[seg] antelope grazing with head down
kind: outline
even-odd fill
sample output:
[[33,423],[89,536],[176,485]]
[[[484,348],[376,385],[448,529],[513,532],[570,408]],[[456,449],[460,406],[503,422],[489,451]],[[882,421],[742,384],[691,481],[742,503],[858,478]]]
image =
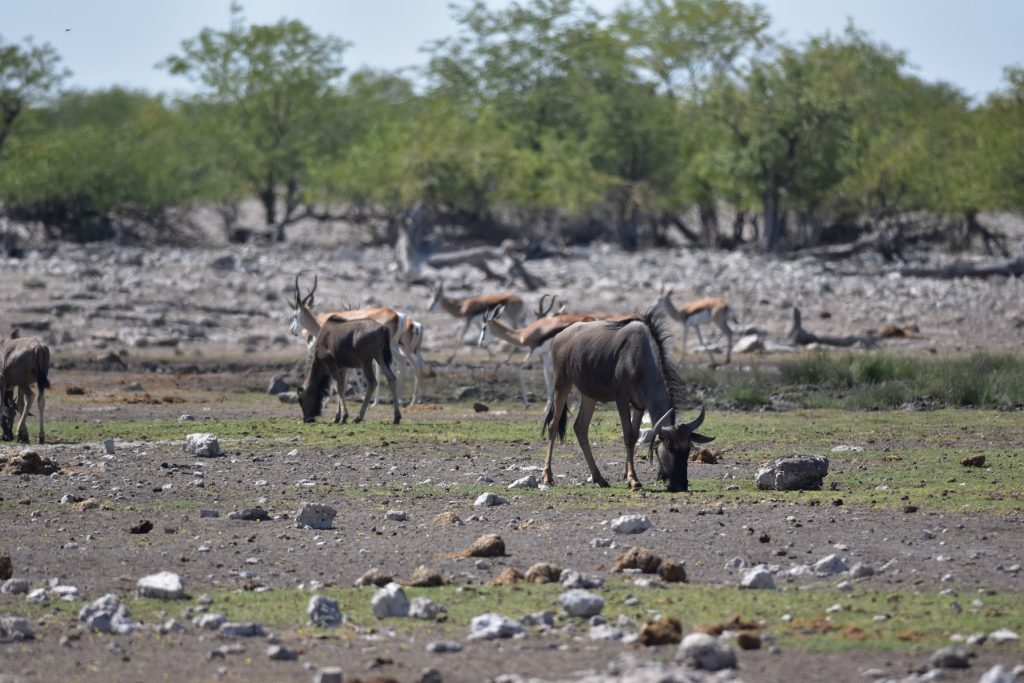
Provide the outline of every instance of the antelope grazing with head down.
[[674,290],[670,289],[663,292],[653,308],[663,310],[672,318],[682,323],[683,327],[683,357],[685,358],[688,328],[692,325],[695,329],[700,343],[706,349],[712,364],[715,364],[714,356],[705,344],[700,331],[700,325],[709,322],[714,322],[727,337],[727,353],[726,364],[731,363],[731,354],[733,333],[728,324],[728,320],[736,321],[734,314],[725,299],[716,297],[706,298],[679,305],[674,304],[670,298]]
[[[317,275],[314,276],[314,285],[307,295],[302,296],[299,286],[299,278],[296,274],[293,306],[293,315],[290,331],[293,335],[302,335],[312,351],[323,322],[332,317],[344,320],[371,319],[385,326],[389,330],[392,354],[400,360],[395,368],[400,388],[404,377],[403,367],[408,364],[414,372],[414,389],[410,405],[418,401],[421,376],[425,365],[419,350],[423,335],[422,325],[409,319],[402,313],[387,307],[374,307],[324,313],[318,315],[313,313],[314,297],[318,282]],[[342,385],[338,391],[345,390]]]
[[[553,296],[550,305],[545,311],[544,305],[545,299],[548,295],[544,295],[541,299],[537,312],[537,320],[524,327],[516,328],[499,321],[505,307],[501,305],[484,313],[478,343],[482,346],[485,341],[488,331],[497,338],[515,346],[527,349],[528,353],[523,362],[529,361],[535,351],[541,351],[542,365],[546,389],[546,400],[550,403],[552,388],[550,357],[546,352],[551,339],[561,331],[578,322],[596,320],[590,315],[563,314],[548,316],[557,301]],[[524,406],[528,404],[525,384],[522,373],[518,373]]]
[[595,483],[603,487],[608,487],[594,460],[589,441],[589,426],[597,402],[616,402],[626,450],[625,478],[631,490],[641,488],[634,466],[634,452],[640,433],[641,417],[645,411],[658,418],[651,431],[650,452],[658,455],[659,479],[666,480],[669,492],[688,490],[687,461],[692,443],[707,443],[714,439],[694,432],[704,421],[705,410],[691,423],[676,424],[676,407],[681,398],[682,382],[668,357],[664,332],[652,309],[643,318],[611,322],[607,321],[581,322],[556,335],[550,344],[554,378],[554,393],[542,428],[548,430],[549,444],[543,472],[543,483],[553,484],[551,464],[556,435],[563,440],[568,417],[567,399],[573,386],[579,389],[581,398],[574,430]]
[[439,306],[451,316],[465,321],[464,327],[454,340],[452,352],[446,362],[451,363],[466,333],[474,321],[482,318],[484,313],[502,304],[511,321],[518,327],[523,327],[525,323],[525,304],[520,296],[508,293],[500,293],[467,297],[460,299],[452,299],[444,296],[444,285],[443,280],[439,280],[427,311],[433,311]]
[[345,423],[349,415],[344,395],[345,383],[349,369],[361,369],[368,386],[355,422],[362,422],[377,382],[373,368],[374,361],[378,364],[386,378],[393,397],[394,424],[399,424],[401,416],[396,386],[396,378],[391,368],[392,358],[390,333],[386,327],[371,319],[346,320],[330,317],[322,325],[317,336],[311,365],[298,397],[305,422],[312,422],[321,414],[324,400],[329,396],[332,378],[338,386],[339,406],[334,423]]
[[[36,384],[38,391],[39,430],[38,439],[40,444],[45,443],[44,415],[45,407],[45,390],[51,386],[48,380],[49,360],[49,349],[39,338],[28,337],[9,340],[0,345],[0,423],[2,427],[4,440],[13,440],[16,431],[18,441],[29,443],[28,429],[25,423],[33,404],[34,396],[31,385]],[[18,389],[19,396],[16,403],[13,398],[13,389]],[[15,415],[20,405],[21,411],[14,429]]]

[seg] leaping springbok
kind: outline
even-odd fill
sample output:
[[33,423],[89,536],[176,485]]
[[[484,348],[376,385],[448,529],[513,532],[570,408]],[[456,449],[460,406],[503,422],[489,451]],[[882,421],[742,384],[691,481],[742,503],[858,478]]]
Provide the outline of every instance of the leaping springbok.
[[542,428],[548,430],[549,444],[543,472],[543,483],[553,484],[551,464],[556,435],[563,440],[568,417],[567,398],[574,385],[580,390],[581,398],[574,430],[595,483],[603,487],[608,487],[594,460],[589,441],[589,426],[597,402],[616,402],[626,450],[625,478],[631,490],[642,488],[634,467],[634,454],[644,410],[660,417],[651,429],[650,453],[658,453],[659,479],[666,480],[669,492],[688,490],[687,461],[692,443],[707,443],[714,439],[695,433],[705,418],[704,408],[693,422],[676,425],[676,407],[681,398],[683,383],[668,356],[665,332],[653,309],[640,320],[580,322],[555,336],[551,343],[554,384],[553,398]]
[[332,317],[324,321],[317,335],[312,362],[305,381],[298,395],[304,422],[313,422],[322,412],[324,399],[329,396],[332,378],[338,385],[339,405],[334,423],[345,423],[349,417],[344,390],[348,369],[360,368],[368,385],[355,423],[362,422],[377,382],[373,368],[374,360],[378,364],[386,378],[393,396],[394,424],[400,424],[401,416],[395,376],[391,368],[393,357],[391,353],[392,345],[388,328],[371,319],[344,320]]
[[[541,351],[542,365],[546,389],[546,401],[550,404],[552,388],[550,357],[546,352],[552,338],[561,331],[578,322],[596,320],[591,315],[561,314],[549,316],[550,308],[545,312],[543,307],[544,297],[542,297],[537,319],[525,327],[515,328],[498,320],[504,311],[504,306],[500,305],[484,313],[478,343],[482,346],[489,331],[497,338],[515,346],[527,349],[528,353],[523,362],[527,362],[537,350]],[[522,373],[518,373],[524,406],[528,405],[526,388]],[[552,298],[552,308],[555,302]]]
[[725,299],[716,297],[704,298],[677,306],[669,299],[674,290],[670,289],[663,292],[653,308],[662,308],[670,317],[682,323],[683,327],[683,357],[685,358],[688,328],[692,325],[696,330],[699,342],[706,349],[712,364],[716,363],[714,357],[705,344],[700,331],[700,325],[709,322],[714,322],[727,337],[727,351],[726,364],[731,363],[731,354],[733,333],[728,324],[729,319],[736,323],[736,318]]
[[[323,322],[332,317],[342,320],[369,319],[374,320],[388,329],[392,355],[399,359],[396,370],[400,388],[402,384],[404,364],[409,364],[415,372],[415,385],[412,404],[418,399],[419,382],[424,364],[418,350],[419,346],[422,341],[422,324],[408,325],[408,319],[403,313],[387,307],[373,307],[316,314],[312,312],[318,280],[315,274],[313,287],[306,296],[302,296],[299,286],[299,276],[296,274],[293,306],[293,316],[290,333],[303,336],[312,352]],[[406,352],[416,346],[415,355],[417,360],[410,359]],[[344,391],[344,385],[340,385],[338,391]]]
[[518,327],[525,327],[525,304],[520,296],[509,293],[500,293],[467,297],[460,299],[452,299],[444,296],[444,285],[443,280],[439,280],[427,311],[434,311],[438,305],[451,316],[466,321],[463,329],[455,337],[452,352],[446,362],[451,364],[466,333],[475,320],[481,319],[484,313],[500,305],[504,305],[510,320]]
[[[50,351],[47,346],[37,337],[11,339],[0,345],[0,420],[4,440],[13,440],[16,432],[19,441],[29,443],[28,429],[25,423],[35,399],[31,385],[36,384],[38,391],[39,428],[38,439],[40,444],[45,443],[44,415],[45,407],[45,390],[50,387],[48,376]],[[12,398],[15,387],[19,393],[17,402]],[[21,409],[14,429],[15,416],[20,405]]]

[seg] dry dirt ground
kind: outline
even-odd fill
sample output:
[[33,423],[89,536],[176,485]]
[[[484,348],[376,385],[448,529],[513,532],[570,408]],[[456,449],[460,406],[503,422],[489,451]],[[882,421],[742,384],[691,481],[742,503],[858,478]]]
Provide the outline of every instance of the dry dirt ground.
[[[116,454],[107,458],[100,443],[68,443],[73,425],[145,420],[175,421],[182,413],[198,417],[195,431],[216,432],[218,419],[293,417],[299,435],[298,408],[258,394],[276,374],[300,378],[305,349],[286,332],[288,309],[282,301],[297,270],[321,274],[317,303],[371,301],[398,306],[428,324],[427,353],[438,375],[425,381],[425,398],[443,410],[406,411],[405,422],[456,419],[468,423],[502,418],[448,401],[462,383],[483,386],[491,398],[512,404],[517,386],[494,368],[505,355],[466,350],[453,367],[439,362],[458,323],[425,310],[426,289],[394,284],[386,251],[299,246],[277,251],[250,247],[208,251],[65,247],[1,265],[3,326],[47,338],[55,359],[46,419],[61,426],[38,452],[61,462],[65,473],[51,477],[0,475],[0,554],[11,555],[15,574],[39,585],[50,576],[77,587],[85,601],[112,592],[127,598],[139,576],[166,569],[182,574],[190,599],[168,604],[165,616],[177,618],[203,594],[257,588],[276,590],[321,584],[346,587],[371,566],[407,579],[418,565],[428,564],[456,583],[480,587],[508,566],[524,570],[538,560],[599,574],[612,586],[621,582],[608,568],[632,538],[613,549],[592,547],[591,539],[612,536],[603,524],[622,513],[644,512],[655,526],[636,541],[666,557],[684,559],[693,585],[735,585],[738,576],[723,565],[736,555],[751,563],[811,562],[847,543],[849,559],[880,566],[896,557],[900,570],[873,577],[873,589],[934,592],[953,586],[968,602],[979,588],[1018,594],[1021,574],[1000,571],[998,561],[1021,562],[1021,514],[894,514],[893,510],[724,501],[719,516],[678,497],[614,489],[599,505],[582,505],[558,487],[480,512],[458,488],[491,478],[497,490],[542,461],[543,442],[379,444],[342,449],[305,448],[257,436],[225,444],[226,456],[200,462],[182,453],[181,442],[117,441]],[[688,296],[722,294],[734,301],[742,323],[782,338],[791,304],[812,312],[815,333],[858,333],[890,323],[919,325],[923,339],[901,342],[912,353],[1015,347],[1020,341],[1022,283],[1015,280],[911,281],[887,275],[845,276],[811,261],[765,261],[742,254],[647,253],[625,256],[594,250],[575,259],[529,263],[576,308],[627,310],[649,306],[664,281]],[[506,673],[554,679],[605,666],[622,652],[639,653],[634,646],[575,638],[566,631],[495,642],[467,641],[459,654],[429,654],[423,644],[452,634],[421,626],[408,633],[400,623],[360,636],[318,638],[300,623],[267,631],[300,654],[296,661],[270,661],[262,637],[241,641],[245,651],[211,659],[210,653],[228,642],[190,626],[185,634],[159,634],[151,629],[122,637],[82,632],[72,614],[46,611],[33,623],[36,639],[0,645],[0,680],[138,681],[148,680],[310,681],[317,666],[342,666],[348,678],[381,675],[417,682],[424,667],[437,667],[446,681],[484,681]],[[899,677],[927,662],[928,651],[773,654],[766,648],[741,654],[738,676],[748,681],[861,680],[867,668]],[[339,511],[332,531],[296,530],[292,515],[311,490]],[[487,569],[449,555],[488,531],[503,535],[509,555],[490,560]],[[1003,650],[982,649],[969,671],[948,671],[945,680],[974,680],[994,662],[1012,667],[1022,661],[1020,647]],[[938,548],[920,540],[924,528],[945,529],[941,553],[961,558],[953,585],[941,581],[948,568],[933,560]],[[565,445],[555,463],[567,483],[586,479],[585,465],[575,449]],[[226,513],[261,501],[274,518],[266,523],[228,520]],[[622,467],[618,444],[603,443],[597,456],[606,475]],[[66,493],[112,503],[86,512],[58,503]],[[468,293],[494,287],[469,270],[452,278]],[[465,526],[433,527],[430,520],[447,510],[466,520]],[[695,488],[703,477],[722,478],[716,466],[691,468]],[[670,660],[674,646],[639,651],[646,658]],[[146,536],[127,533],[143,517],[155,526]],[[407,522],[385,521],[387,509],[406,510]],[[23,596],[0,595],[0,615]],[[90,400],[66,395],[68,387],[84,387]],[[198,508],[218,508],[221,518],[200,518]],[[205,471],[204,488],[191,486],[196,468]],[[482,600],[479,612],[502,611],[502,605]],[[373,408],[369,420],[384,420],[390,408]],[[427,480],[449,482],[455,489],[417,485]],[[654,473],[641,466],[641,479],[651,481]],[[0,455],[21,450],[4,444]]]

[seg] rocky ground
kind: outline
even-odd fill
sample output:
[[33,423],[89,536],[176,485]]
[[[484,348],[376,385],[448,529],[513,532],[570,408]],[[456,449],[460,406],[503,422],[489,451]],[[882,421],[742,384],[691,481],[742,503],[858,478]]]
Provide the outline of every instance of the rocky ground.
[[[799,570],[833,554],[874,568],[870,589],[939,592],[952,587],[963,603],[987,599],[976,591],[1020,593],[1020,516],[928,512],[919,516],[848,506],[825,509],[775,502],[730,503],[709,510],[654,495],[642,501],[620,489],[602,505],[579,506],[557,487],[541,495],[504,489],[540,465],[541,443],[388,444],[338,451],[254,437],[224,444],[224,456],[200,459],[182,452],[182,442],[115,442],[113,454],[98,443],[62,443],[32,448],[62,464],[63,475],[0,475],[0,554],[12,557],[13,572],[58,604],[56,585],[74,586],[79,600],[132,595],[138,578],[167,569],[181,576],[187,598],[169,603],[160,619],[124,636],[90,632],[73,613],[43,609],[27,624],[36,638],[18,641],[13,624],[0,627],[0,680],[170,680],[309,681],[327,666],[342,667],[347,679],[380,676],[416,682],[432,667],[447,681],[498,680],[503,674],[559,681],[610,671],[630,680],[792,680],[897,678],[928,669],[930,651],[805,653],[777,652],[768,646],[739,653],[739,669],[714,675],[675,666],[676,647],[642,648],[624,641],[589,640],[587,624],[526,629],[526,637],[483,641],[424,624],[412,630],[366,621],[344,638],[319,638],[302,622],[247,638],[226,637],[200,627],[189,618],[232,609],[229,603],[204,604],[202,595],[220,592],[348,587],[371,566],[407,581],[419,565],[428,565],[454,584],[480,588],[505,570],[547,561],[601,577],[609,587],[630,586],[609,569],[622,550],[638,543],[666,557],[685,559],[690,582],[700,586],[736,585],[753,564],[776,565],[775,582],[791,589],[833,587],[850,574],[817,577]],[[283,248],[239,247],[216,249],[61,247],[0,265],[1,329],[42,336],[52,346],[54,368],[46,419],[66,425],[197,416],[197,431],[216,432],[217,419],[282,417],[298,409],[245,391],[263,391],[274,375],[300,376],[306,350],[287,330],[294,275],[318,275],[317,308],[355,304],[391,304],[426,324],[426,355],[437,373],[423,387],[426,402],[448,404],[454,388],[466,381],[488,384],[504,354],[464,348],[454,366],[441,363],[461,322],[426,310],[429,287],[397,283],[390,251],[302,239]],[[840,264],[758,257],[742,253],[646,252],[626,256],[601,247],[526,265],[574,310],[640,311],[654,302],[662,285],[675,288],[677,299],[715,295],[729,298],[743,329],[757,329],[766,339],[784,339],[793,305],[804,311],[804,326],[821,335],[867,334],[889,324],[918,326],[919,338],[883,342],[883,346],[919,353],[1018,348],[1022,337],[1024,284],[1015,279],[935,280],[902,278],[868,257]],[[945,669],[944,680],[974,680],[996,663],[1010,670],[1023,660],[1019,644],[997,645],[977,646],[970,669]],[[330,530],[296,529],[294,518],[307,491],[316,491],[338,513]],[[508,555],[480,560],[451,556],[487,532],[502,535]],[[444,273],[453,297],[499,288],[468,268]],[[653,524],[639,539],[615,536],[608,522],[625,513],[644,513]],[[458,489],[488,482],[512,504],[482,509]],[[586,481],[585,464],[576,456],[555,463],[566,487]],[[597,456],[606,472],[622,466],[617,444],[604,444]],[[228,514],[258,504],[269,512],[268,522],[228,519]],[[494,418],[461,404],[443,415],[466,423]],[[427,652],[426,643],[455,639],[461,652]],[[701,467],[696,477],[722,478],[722,465]],[[464,524],[434,526],[435,517],[448,511]],[[2,594],[1,616],[26,596]],[[506,375],[496,397],[514,397],[515,386]],[[670,665],[668,670],[642,668],[628,658]],[[71,400],[67,388],[82,387],[91,400]],[[405,421],[427,420],[432,411],[409,411]],[[147,534],[128,533],[144,519],[153,525]],[[480,612],[502,612],[502,604],[481,604]],[[383,484],[395,493],[361,495]],[[0,455],[18,455],[22,448],[4,445]],[[405,520],[387,518],[388,509],[405,512]],[[632,589],[642,609],[646,587]],[[369,419],[382,420],[387,407],[377,407]],[[736,476],[751,476],[753,466],[741,465]],[[360,592],[364,610],[375,589]],[[736,365],[765,360],[738,355]],[[532,305],[541,292],[523,294]],[[602,613],[614,627],[619,615]],[[614,547],[593,543],[611,537]],[[156,625],[177,619],[161,633]]]

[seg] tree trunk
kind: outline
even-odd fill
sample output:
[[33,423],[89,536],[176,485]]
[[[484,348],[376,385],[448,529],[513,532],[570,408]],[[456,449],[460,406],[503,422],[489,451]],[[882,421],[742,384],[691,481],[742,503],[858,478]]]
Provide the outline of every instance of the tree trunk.
[[764,193],[763,200],[763,209],[764,227],[762,233],[762,250],[768,253],[773,253],[780,247],[784,229],[779,204],[779,192],[777,188],[771,188]]
[[718,215],[713,200],[710,202],[703,202],[699,204],[699,212],[702,230],[702,242],[704,247],[713,248],[718,246],[719,229],[718,222]]
[[635,207],[631,207],[628,199],[624,199],[619,203],[618,210],[618,240],[623,249],[629,252],[636,251],[638,247],[637,222],[637,213]]

